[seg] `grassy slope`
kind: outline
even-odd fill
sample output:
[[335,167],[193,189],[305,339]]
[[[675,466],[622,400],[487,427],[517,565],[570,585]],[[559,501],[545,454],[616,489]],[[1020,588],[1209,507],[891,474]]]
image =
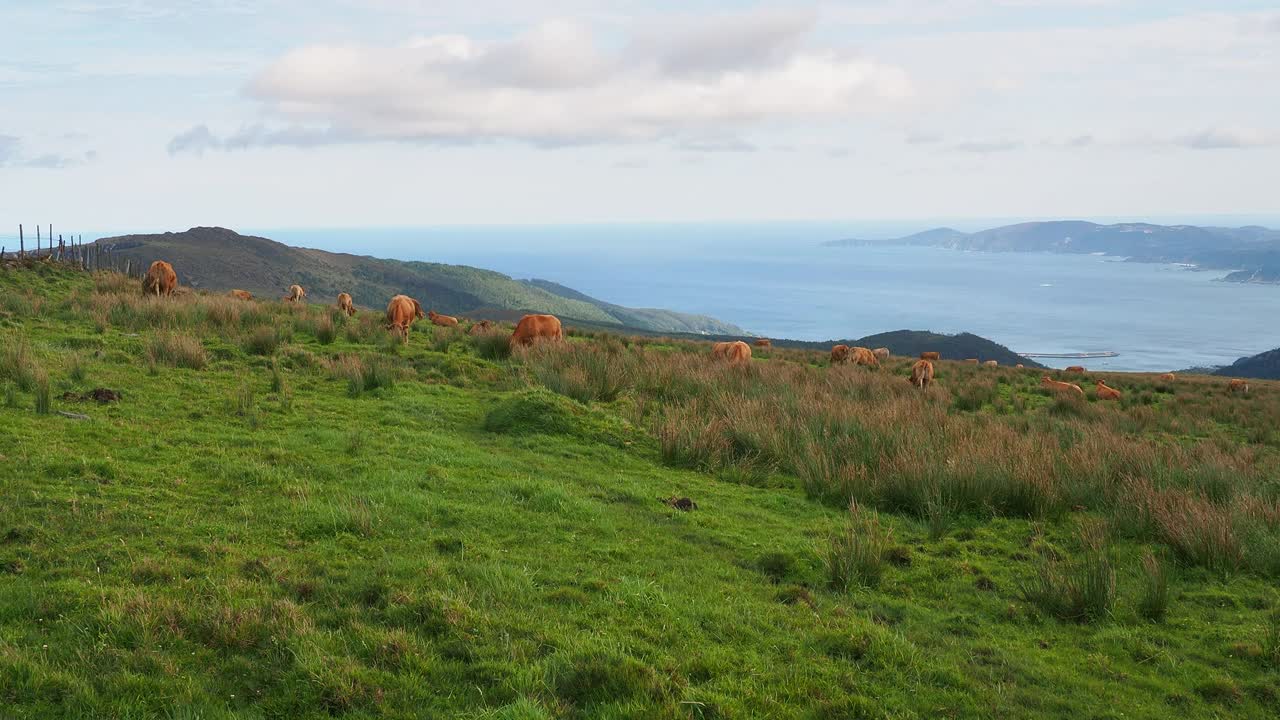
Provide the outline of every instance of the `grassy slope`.
[[[88,413],[89,422],[33,413],[31,393],[14,393],[17,406],[0,413],[0,716],[355,717],[1170,717],[1269,717],[1280,708],[1280,676],[1262,638],[1276,590],[1261,578],[1178,568],[1169,620],[1155,625],[1134,615],[1138,547],[1120,544],[1120,602],[1111,621],[1088,626],[1045,619],[1022,602],[1016,586],[1031,574],[1032,545],[1068,546],[1072,522],[967,518],[933,541],[922,522],[886,515],[906,562],[889,569],[879,589],[827,590],[814,550],[842,515],[794,490],[752,488],[660,465],[650,440],[616,421],[610,408],[568,407],[582,420],[579,430],[549,434],[485,432],[485,414],[527,391],[517,367],[477,359],[464,341],[437,352],[427,332],[417,332],[393,362],[415,376],[358,397],[312,362],[342,352],[385,352],[342,336],[330,346],[299,330],[278,358],[285,389],[273,393],[268,363],[217,333],[202,338],[211,361],[206,369],[146,368],[145,347],[156,331],[109,327],[99,334],[88,317],[65,308],[67,295],[91,289],[82,275],[0,271],[0,351],[26,339],[48,373],[54,394],[104,385],[124,392],[121,404],[103,407],[54,401],[54,408]],[[693,496],[700,509],[682,514],[657,501],[672,494]],[[70,380],[72,355],[82,358],[84,379]]]
[[624,324],[652,331],[700,332],[708,326],[721,332],[735,332],[735,326],[699,316],[641,311],[606,312],[598,301],[567,298],[495,272],[466,266],[390,260],[287,246],[269,239],[243,235],[221,228],[194,228],[186,232],[104,238],[100,242],[117,247],[118,259],[130,259],[137,268],[161,258],[173,263],[183,284],[217,292],[239,287],[266,299],[280,297],[292,283],[300,283],[306,288],[312,302],[331,303],[339,292],[350,292],[359,306],[382,308],[392,295],[403,292],[417,297],[424,303],[445,314],[466,314],[486,309],[545,312],[596,323]]

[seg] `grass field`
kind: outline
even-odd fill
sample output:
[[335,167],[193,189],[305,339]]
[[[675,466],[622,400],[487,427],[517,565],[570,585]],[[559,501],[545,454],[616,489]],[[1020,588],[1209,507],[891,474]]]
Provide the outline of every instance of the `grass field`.
[[[1280,712],[1280,386],[1255,382],[1249,396],[1228,396],[1223,378],[1099,375],[1126,395],[1119,403],[1055,398],[1038,388],[1039,372],[940,363],[935,387],[922,394],[905,383],[907,359],[893,358],[879,371],[830,366],[818,352],[759,351],[749,368],[715,366],[699,343],[575,334],[565,346],[506,355],[504,333],[477,337],[418,324],[406,346],[389,340],[377,317],[206,296],[143,300],[134,281],[38,265],[0,270],[0,718],[458,717],[463,718],[1067,718],[1273,717]],[[119,392],[116,403],[77,399],[100,387]],[[685,512],[665,502],[688,496],[698,507]]]

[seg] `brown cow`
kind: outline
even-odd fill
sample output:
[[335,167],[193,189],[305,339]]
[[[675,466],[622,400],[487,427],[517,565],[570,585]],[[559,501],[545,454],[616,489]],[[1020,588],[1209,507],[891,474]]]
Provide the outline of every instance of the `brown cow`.
[[143,294],[168,297],[172,295],[177,287],[177,276],[175,270],[167,261],[156,260],[149,267],[142,284]]
[[998,367],[998,361],[994,360],[988,360],[982,364],[987,367]]
[[472,324],[468,331],[469,335],[476,335],[491,329],[494,324],[488,320],[481,320]]
[[1075,384],[1052,380],[1048,375],[1042,377],[1042,386],[1056,392],[1061,392],[1068,391],[1083,395],[1083,391],[1079,386]]
[[764,348],[771,348],[772,346],[771,340],[766,338],[761,338],[754,340],[753,345],[757,347]]
[[356,310],[354,306],[352,297],[349,293],[343,292],[338,294],[337,299],[337,307],[340,311],[344,312],[349,316],[353,316],[356,314]]
[[924,360],[937,361],[941,360],[941,356],[939,352],[933,351],[926,352],[922,352],[920,355],[920,359]]
[[1176,381],[1176,374],[1172,373],[1164,373],[1159,376],[1158,379],[1165,382],[1172,382]]
[[979,364],[979,359],[975,358],[969,358],[964,361],[966,364],[977,365]]
[[830,362],[833,364],[840,364],[849,362],[851,359],[851,349],[846,345],[841,344],[833,347],[830,354]]
[[882,348],[877,348],[872,351],[877,360],[884,360],[889,358],[891,353],[889,349],[884,347],[880,347]]
[[856,365],[877,368],[879,367],[879,361],[876,356],[870,349],[863,347],[852,347],[850,350],[850,358]]
[[934,370],[932,362],[928,360],[920,359],[913,365],[910,378],[908,379],[911,384],[921,389],[926,389],[933,380]]
[[510,346],[531,345],[538,340],[561,341],[564,337],[561,321],[555,316],[547,314],[536,315],[532,314],[521,317],[509,341]]
[[408,341],[410,327],[416,319],[421,319],[425,316],[418,301],[405,295],[397,295],[390,300],[386,311],[386,327],[395,335],[399,336],[404,342]]
[[1069,366],[1064,369],[1064,372],[1081,374],[1079,373],[1085,373],[1086,369],[1082,366],[1075,365],[1073,366]]
[[734,341],[730,342],[717,342],[712,345],[712,357],[716,360],[726,361],[732,364],[745,364],[750,362],[752,355],[751,347],[742,341]]
[[429,310],[427,316],[434,325],[445,327],[456,327],[458,324],[458,320],[456,317],[439,314],[433,310]]
[[246,301],[250,301],[254,299],[250,292],[240,289],[234,289],[229,291],[228,295],[233,298]]
[[1099,380],[1096,383],[1096,389],[1098,400],[1121,400],[1122,394],[1120,391],[1107,386],[1103,381]]
[[1248,394],[1249,390],[1249,385],[1247,381],[1239,378],[1236,378],[1229,381],[1228,388],[1229,392]]
[[295,303],[304,300],[306,292],[300,285],[294,284],[289,287],[287,295],[282,298],[286,301]]

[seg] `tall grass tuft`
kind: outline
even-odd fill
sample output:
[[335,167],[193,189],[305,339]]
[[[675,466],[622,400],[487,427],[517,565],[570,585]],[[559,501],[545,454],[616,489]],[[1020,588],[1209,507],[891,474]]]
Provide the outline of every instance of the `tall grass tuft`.
[[37,362],[29,344],[24,339],[20,339],[16,342],[8,343],[0,353],[0,377],[14,382],[19,390],[25,392],[30,392],[35,388],[38,368]]
[[1167,570],[1165,564],[1150,551],[1143,556],[1142,563],[1143,581],[1142,594],[1139,599],[1138,610],[1139,615],[1149,620],[1158,622],[1163,620],[1167,613],[1170,596]]
[[198,370],[203,369],[207,363],[207,356],[201,340],[189,334],[173,332],[161,332],[151,337],[148,341],[146,351],[149,361],[154,364]]
[[878,515],[871,511],[864,510],[854,501],[850,501],[847,518],[844,526],[831,534],[826,544],[820,551],[830,584],[835,590],[844,591],[856,585],[874,587],[879,584],[886,564],[885,553],[891,544],[892,530],[882,525]]
[[77,353],[71,356],[68,371],[68,377],[74,382],[79,383],[83,383],[86,378],[85,359],[81,354]]
[[1080,622],[1098,622],[1110,616],[1116,598],[1116,577],[1112,550],[1103,524],[1095,523],[1082,528],[1079,536],[1081,548],[1076,557],[1066,561],[1049,559],[1041,566],[1036,577],[1020,587],[1023,599],[1059,619]]
[[477,354],[482,358],[495,361],[503,360],[509,357],[511,353],[510,344],[510,333],[495,330],[491,330],[478,333],[470,337]]
[[50,414],[52,406],[48,374],[42,369],[38,369],[36,373],[34,384],[35,405],[34,406],[35,412],[40,415],[46,415]]
[[14,409],[19,408],[19,400],[18,387],[14,384],[10,382],[6,382],[4,386],[4,407]]
[[634,384],[636,357],[633,353],[627,352],[616,342],[598,341],[589,345],[582,343],[541,343],[519,351],[524,364],[541,384],[553,391],[584,403],[614,401],[629,387]]
[[252,429],[256,429],[258,425],[258,416],[255,395],[251,386],[246,383],[239,388],[232,397],[229,404],[231,412],[235,415],[244,419]]
[[266,356],[274,355],[284,341],[282,335],[276,327],[265,325],[254,328],[244,340],[245,351],[255,355]]
[[367,358],[346,354],[328,362],[328,368],[332,377],[347,380],[347,392],[350,397],[358,397],[366,392],[382,388],[389,388],[394,386],[396,380],[395,367],[391,360],[380,356],[372,356]]
[[332,344],[337,339],[337,328],[330,314],[324,313],[314,322],[312,330],[314,335],[321,344],[326,345]]

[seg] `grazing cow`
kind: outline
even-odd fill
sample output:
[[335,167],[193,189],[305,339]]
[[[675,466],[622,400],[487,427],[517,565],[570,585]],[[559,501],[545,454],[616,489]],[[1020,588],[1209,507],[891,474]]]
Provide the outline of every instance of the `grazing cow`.
[[397,295],[390,300],[386,311],[386,328],[399,337],[407,343],[410,327],[416,319],[421,319],[425,316],[418,301],[405,295]]
[[882,348],[877,348],[872,351],[877,360],[885,360],[889,358],[891,353],[888,348],[880,347]]
[[1082,366],[1075,365],[1065,368],[1064,372],[1081,374],[1086,372],[1086,369]]
[[939,352],[933,351],[923,352],[920,355],[920,359],[924,360],[937,361],[941,360],[941,356]]
[[1120,400],[1122,396],[1120,391],[1107,386],[1103,381],[1099,380],[1096,383],[1096,389],[1098,400]]
[[1025,369],[1024,365],[1020,363],[1019,363],[1015,365],[1015,369],[1022,370],[1020,369]]
[[977,365],[979,364],[979,359],[975,358],[969,358],[964,361],[966,364]]
[[712,351],[712,356],[714,360],[726,361],[732,364],[744,364],[749,363],[752,356],[751,347],[742,341],[733,341],[731,342],[718,342],[713,344]]
[[925,389],[932,383],[934,372],[934,368],[932,362],[928,360],[920,359],[913,365],[909,382],[920,389]]
[[489,330],[493,327],[493,323],[488,320],[481,320],[472,324],[468,331],[469,335],[476,335]]
[[994,360],[988,360],[983,363],[984,366],[989,367],[998,367],[998,361]]
[[1158,379],[1164,382],[1172,382],[1176,381],[1176,375],[1173,373],[1164,373],[1159,376]]
[[1249,385],[1247,381],[1239,378],[1236,378],[1229,381],[1228,388],[1229,392],[1234,393],[1239,393],[1248,394],[1249,390]]
[[354,316],[356,312],[351,295],[345,292],[337,294],[337,307],[340,311],[344,312],[349,316]]
[[458,325],[458,321],[456,317],[439,314],[431,310],[427,315],[431,322],[435,325],[445,327],[455,327]]
[[850,350],[850,360],[857,365],[875,368],[879,368],[879,361],[874,353],[870,349],[863,347],[852,347]]
[[532,314],[521,317],[509,341],[511,347],[522,345],[531,345],[538,340],[561,341],[564,337],[561,321],[555,316],[547,314],[536,315]]
[[240,289],[234,289],[229,291],[228,295],[233,298],[246,301],[250,301],[254,298],[250,292]]
[[830,362],[833,364],[842,364],[851,361],[851,349],[846,345],[841,344],[833,347],[830,354]]
[[292,284],[288,290],[288,294],[284,298],[285,301],[296,303],[304,300],[306,293],[304,289],[299,284]]
[[172,295],[177,287],[177,276],[175,270],[167,261],[156,260],[149,267],[142,284],[143,294],[168,297]]
[[754,346],[767,349],[772,347],[771,340],[766,338],[760,338],[753,341]]
[[1083,396],[1083,391],[1078,385],[1070,383],[1052,380],[1048,375],[1043,376],[1041,386],[1056,392],[1073,392]]

